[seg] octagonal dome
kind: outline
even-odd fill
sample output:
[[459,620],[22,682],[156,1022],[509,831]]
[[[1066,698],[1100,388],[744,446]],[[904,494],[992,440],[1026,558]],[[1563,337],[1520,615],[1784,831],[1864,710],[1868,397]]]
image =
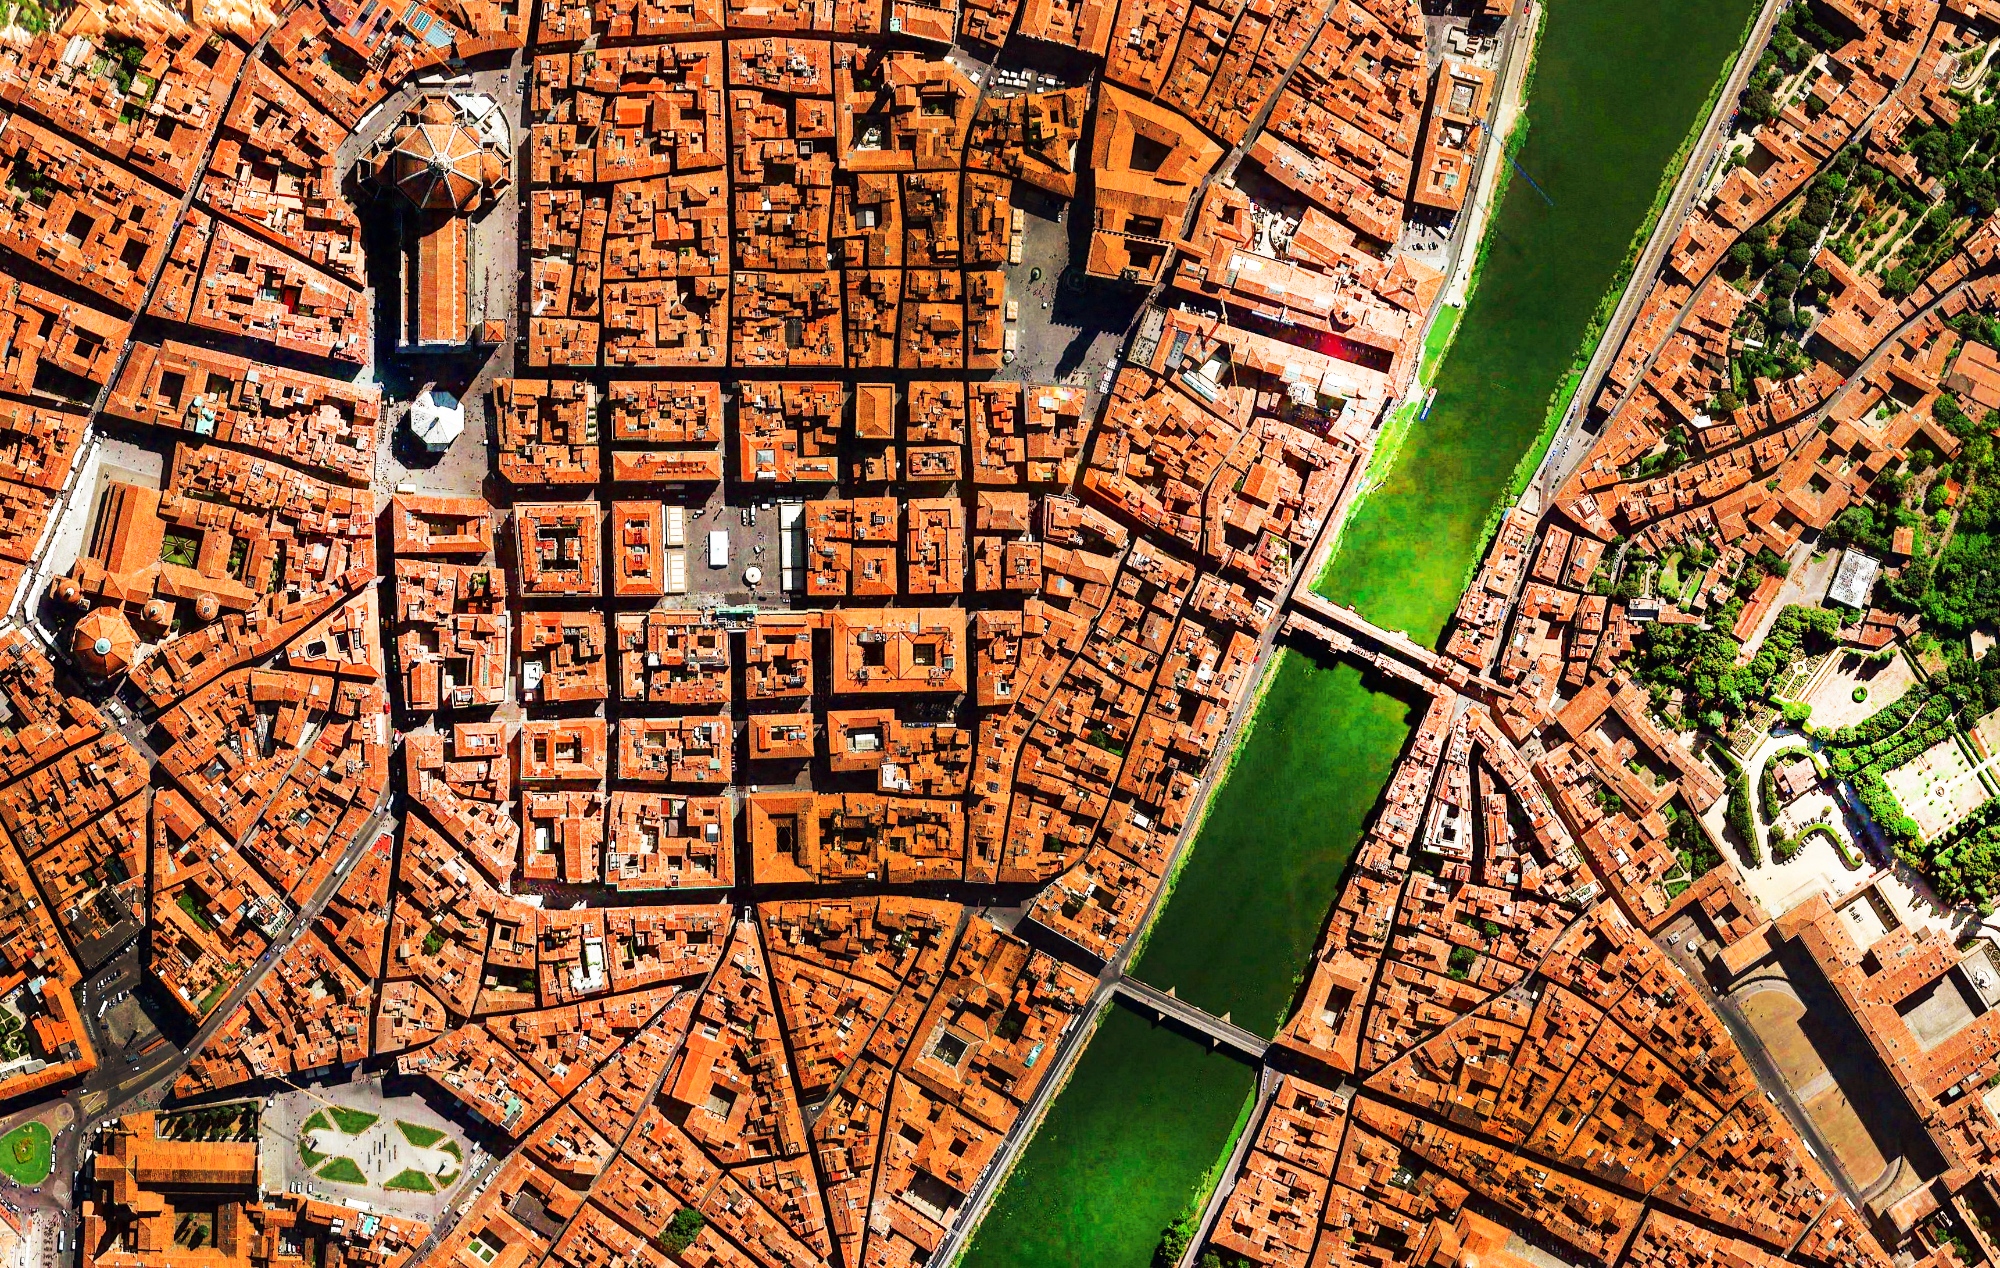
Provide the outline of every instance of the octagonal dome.
[[382,148],[376,179],[395,188],[422,210],[463,213],[477,209],[490,189],[506,181],[505,160],[482,142],[461,109],[445,95],[425,96],[410,109]]

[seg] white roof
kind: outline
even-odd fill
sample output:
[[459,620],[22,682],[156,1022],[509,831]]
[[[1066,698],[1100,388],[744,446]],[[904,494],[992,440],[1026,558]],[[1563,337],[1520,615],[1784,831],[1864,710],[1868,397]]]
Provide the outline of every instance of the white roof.
[[412,403],[409,414],[409,426],[415,436],[433,450],[446,449],[464,431],[465,417],[463,405],[449,392],[427,386]]
[[1869,605],[1870,594],[1880,570],[1879,562],[1867,555],[1852,549],[1846,549],[1843,553],[1826,596],[1829,600],[1857,610],[1865,610]]
[[509,131],[504,112],[494,98],[486,94],[470,93],[452,93],[451,97],[466,113],[472,122],[474,130],[482,140],[492,142],[508,152],[512,150]]

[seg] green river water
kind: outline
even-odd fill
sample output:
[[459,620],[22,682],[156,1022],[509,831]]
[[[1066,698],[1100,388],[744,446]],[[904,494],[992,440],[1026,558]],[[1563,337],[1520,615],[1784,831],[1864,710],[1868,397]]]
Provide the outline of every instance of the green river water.
[[[1539,432],[1548,403],[1653,199],[1663,170],[1692,125],[1745,30],[1754,0],[1552,0],[1543,31],[1520,166],[1540,188],[1511,180],[1480,281],[1438,377],[1433,411],[1413,429],[1382,484],[1354,512],[1318,590],[1383,624],[1433,644],[1450,616],[1492,508]],[[1264,699],[1133,973],[1268,1035],[1288,1010],[1354,847],[1415,721],[1414,700],[1344,664],[1289,650],[1274,663]],[[1255,1083],[1251,1068],[1113,1006],[961,1260],[967,1268],[1139,1268],[1229,1145]]]

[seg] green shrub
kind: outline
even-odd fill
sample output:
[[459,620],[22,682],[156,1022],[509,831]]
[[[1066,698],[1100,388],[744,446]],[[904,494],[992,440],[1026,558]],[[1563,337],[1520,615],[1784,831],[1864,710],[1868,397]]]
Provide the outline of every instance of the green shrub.
[[1728,798],[1726,816],[1726,822],[1739,839],[1741,849],[1746,861],[1752,866],[1761,866],[1762,854],[1758,841],[1748,781],[1740,763],[1730,754],[1725,746],[1718,744],[1711,749],[1726,768],[1725,777]]
[[1867,686],[1857,685],[1853,690],[1851,694],[1852,701],[1856,703],[1863,703],[1868,699],[1869,693]]
[[679,1256],[693,1245],[705,1225],[705,1220],[700,1211],[682,1206],[659,1232],[657,1240],[662,1249],[671,1255]]
[[1803,835],[1787,835],[1781,834],[1772,836],[1771,843],[1772,857],[1776,862],[1783,863],[1795,856],[1803,846],[1807,838]]
[[1825,824],[1815,824],[1808,827],[1801,836],[1802,842],[1809,842],[1816,837],[1824,836],[1829,842],[1844,866],[1851,870],[1859,869],[1862,865],[1862,861],[1841,835]]

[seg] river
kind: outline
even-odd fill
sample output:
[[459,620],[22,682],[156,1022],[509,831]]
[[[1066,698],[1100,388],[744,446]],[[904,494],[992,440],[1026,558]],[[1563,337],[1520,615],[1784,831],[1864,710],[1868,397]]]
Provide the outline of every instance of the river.
[[1319,591],[1383,625],[1434,645],[1453,612],[1491,511],[1507,489],[1516,464],[1540,433],[1549,402],[1658,189],[1663,171],[1736,51],[1756,5],[1749,0],[1556,0],[1549,4],[1529,107],[1530,131],[1517,163],[1535,184],[1516,179],[1508,188],[1483,271],[1436,383],[1437,395],[1428,418],[1415,426],[1387,477],[1352,513]]
[[[1356,509],[1318,589],[1381,623],[1433,644],[1451,615],[1489,513],[1540,430],[1548,401],[1653,199],[1664,168],[1689,130],[1747,27],[1754,0],[1550,0],[1519,164],[1541,189],[1513,180],[1493,229],[1490,253],[1437,382],[1437,400],[1403,445],[1383,483]],[[1353,666],[1286,650],[1272,667],[1264,699],[1133,973],[1268,1036],[1288,1008],[1364,824],[1415,721],[1412,700],[1366,678]],[[966,1268],[1139,1268],[1227,1147],[1255,1084],[1251,1068],[1113,1006],[962,1259]]]

